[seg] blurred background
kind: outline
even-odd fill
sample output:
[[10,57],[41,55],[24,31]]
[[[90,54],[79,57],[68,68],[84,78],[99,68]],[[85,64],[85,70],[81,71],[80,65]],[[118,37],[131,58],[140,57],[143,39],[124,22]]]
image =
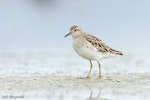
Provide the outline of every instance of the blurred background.
[[[149,80],[141,81],[143,77],[139,78],[138,74],[142,75],[150,72],[150,9],[150,0],[0,0],[0,72],[1,80],[6,80],[0,84],[1,93],[4,90],[16,89],[17,96],[23,89],[18,87],[17,83],[15,77],[25,76],[29,77],[22,87],[27,86],[27,88],[36,92],[28,92],[34,98],[41,94],[49,100],[50,99],[49,95],[60,98],[58,100],[64,100],[62,96],[68,94],[67,89],[60,86],[56,83],[65,84],[62,82],[67,76],[72,77],[85,77],[89,70],[89,62],[80,57],[73,51],[71,37],[63,38],[69,32],[72,25],[78,25],[86,32],[94,35],[98,37],[109,46],[117,50],[122,51],[124,55],[101,61],[102,69],[102,75],[106,75],[110,76],[110,81],[106,84],[102,82],[102,86],[108,86],[109,90],[103,89],[102,95],[110,100],[124,100],[128,99],[133,100],[131,97],[136,98],[136,100],[142,100],[137,98],[141,98],[144,100],[149,100]],[[70,100],[75,100],[75,95],[79,96],[82,95],[86,98],[88,98],[91,91],[88,89],[81,92],[82,89],[77,91],[74,89],[77,87],[70,87],[73,89],[69,93]],[[61,76],[55,84],[58,89],[51,89],[54,85],[43,85],[43,83],[49,84],[49,79],[54,76]],[[97,63],[93,62],[93,67],[91,75],[94,80],[98,75],[98,70]],[[42,78],[40,82],[36,81],[33,76],[46,76],[50,78],[42,83]],[[123,84],[122,87],[116,85],[115,78],[115,74],[120,77],[120,83],[117,80],[117,84]],[[13,76],[14,82],[8,80],[8,76]],[[38,88],[33,88],[31,84],[33,82],[38,82],[34,84]],[[109,88],[110,83],[114,84],[113,90],[110,86]],[[80,82],[82,87],[85,86],[84,82]],[[132,85],[125,89],[124,85],[131,85]],[[124,77],[124,73],[130,76],[128,77]],[[40,90],[49,90],[44,93]],[[132,79],[129,82],[127,78]],[[59,93],[61,97],[57,97]],[[72,83],[76,84],[76,81]]]
[[68,33],[71,26],[76,25],[80,26],[84,31],[94,35],[98,37],[102,40],[108,45],[114,48],[118,49],[122,51],[135,50],[148,50],[150,46],[149,44],[150,42],[150,27],[149,29],[150,23],[150,0],[127,0],[123,1],[117,0],[94,0],[96,1],[88,0],[29,0],[0,0],[0,51],[13,50],[48,50],[60,48],[68,50],[68,49],[72,49],[71,37],[69,38],[64,38],[64,35]]

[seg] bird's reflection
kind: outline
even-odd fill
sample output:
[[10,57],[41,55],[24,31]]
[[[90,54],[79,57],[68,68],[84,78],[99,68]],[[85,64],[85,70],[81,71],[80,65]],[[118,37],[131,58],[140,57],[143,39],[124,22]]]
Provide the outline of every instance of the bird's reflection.
[[93,91],[91,91],[90,97],[86,100],[110,100],[108,99],[107,99],[100,97],[101,91],[99,91],[99,92],[97,96],[98,97],[93,97],[92,94],[93,96]]

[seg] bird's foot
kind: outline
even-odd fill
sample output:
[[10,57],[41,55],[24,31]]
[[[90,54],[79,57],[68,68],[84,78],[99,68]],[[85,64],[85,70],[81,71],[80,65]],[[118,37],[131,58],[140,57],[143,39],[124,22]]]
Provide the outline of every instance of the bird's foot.
[[90,79],[90,76],[85,77],[88,79]]
[[97,79],[100,79],[104,76],[101,75],[99,75]]

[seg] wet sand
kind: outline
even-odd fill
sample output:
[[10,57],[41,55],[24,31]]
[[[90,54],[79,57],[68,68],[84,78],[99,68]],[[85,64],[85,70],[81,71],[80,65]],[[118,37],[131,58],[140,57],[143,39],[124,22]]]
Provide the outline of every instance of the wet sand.
[[79,58],[73,54],[68,52],[38,52],[19,52],[1,52],[0,55],[0,100],[14,100],[15,98],[18,100],[150,100],[150,73],[149,75],[150,69],[150,64],[149,55],[138,56],[139,53],[131,53],[120,58],[120,57],[106,60],[101,62],[102,68],[102,75],[103,75],[102,79],[97,79],[98,74],[98,70],[97,63],[93,62],[93,68],[91,74],[91,79],[85,79],[89,69],[89,63],[81,58]]
[[[72,91],[74,94],[70,94],[69,98],[75,100],[75,99],[76,98],[80,100],[81,99],[82,100],[79,95],[80,95],[80,91],[89,91],[87,95],[87,92],[84,99],[87,97],[88,100],[90,100],[90,92],[97,90],[98,92],[98,90],[102,91],[104,96],[109,94],[113,95],[114,93],[118,95],[127,95],[125,94],[134,95],[138,94],[137,95],[142,93],[143,98],[149,98],[148,95],[144,94],[146,93],[150,94],[149,92],[150,88],[150,74],[142,74],[138,73],[122,74],[117,73],[115,74],[104,74],[102,78],[103,79],[97,79],[97,77],[92,77],[89,79],[88,79],[81,77],[65,76],[45,75],[32,75],[27,77],[19,76],[0,76],[0,92],[4,94],[9,93],[14,93],[18,91],[23,91],[23,94],[26,94],[26,100],[29,94],[30,95],[32,94],[31,98],[32,97],[34,97],[36,93],[30,93],[33,91],[43,91],[51,91],[51,93],[49,93],[49,95],[56,92],[57,93],[61,94],[60,95],[65,92],[66,92],[66,96],[67,95],[67,91],[70,92]],[[65,100],[68,96],[67,96],[63,99]],[[76,95],[76,97],[74,99],[74,95]],[[112,100],[114,100],[113,97]],[[121,99],[124,100],[126,99]]]
[[136,91],[143,89],[150,89],[150,74],[138,74],[132,73],[130,74],[117,74],[103,75],[102,79],[100,79],[96,77],[92,77],[88,79],[83,77],[64,76],[59,76],[49,75],[43,76],[35,75],[28,77],[10,76],[0,76],[0,90],[25,90],[50,89],[64,88],[67,89],[95,89],[99,88],[112,89],[112,88],[128,90],[128,89]]

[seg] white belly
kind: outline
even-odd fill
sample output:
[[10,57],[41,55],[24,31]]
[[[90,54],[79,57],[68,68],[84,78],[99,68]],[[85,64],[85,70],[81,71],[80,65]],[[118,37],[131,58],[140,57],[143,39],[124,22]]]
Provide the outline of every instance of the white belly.
[[[84,44],[86,43],[80,39],[79,39],[75,41],[73,41],[73,47],[77,54],[78,54],[82,57],[89,60],[97,60],[98,61],[104,58],[107,58],[112,56],[114,56],[109,53],[110,52],[106,53],[103,53],[98,51],[97,48],[96,48],[90,44],[91,43],[85,42],[88,44]],[[77,41],[79,42],[76,42]]]
[[78,54],[82,57],[87,59],[90,60],[99,60],[100,58],[99,59],[100,55],[98,52],[97,52],[85,47],[82,47],[78,48],[74,47],[74,49],[77,53]]
[[115,56],[115,55],[108,53],[103,53],[92,50],[88,48],[82,47],[80,48],[76,49],[78,48],[74,48],[74,49],[77,53],[78,54],[82,57],[89,60],[95,60],[99,61],[99,60],[111,57]]

